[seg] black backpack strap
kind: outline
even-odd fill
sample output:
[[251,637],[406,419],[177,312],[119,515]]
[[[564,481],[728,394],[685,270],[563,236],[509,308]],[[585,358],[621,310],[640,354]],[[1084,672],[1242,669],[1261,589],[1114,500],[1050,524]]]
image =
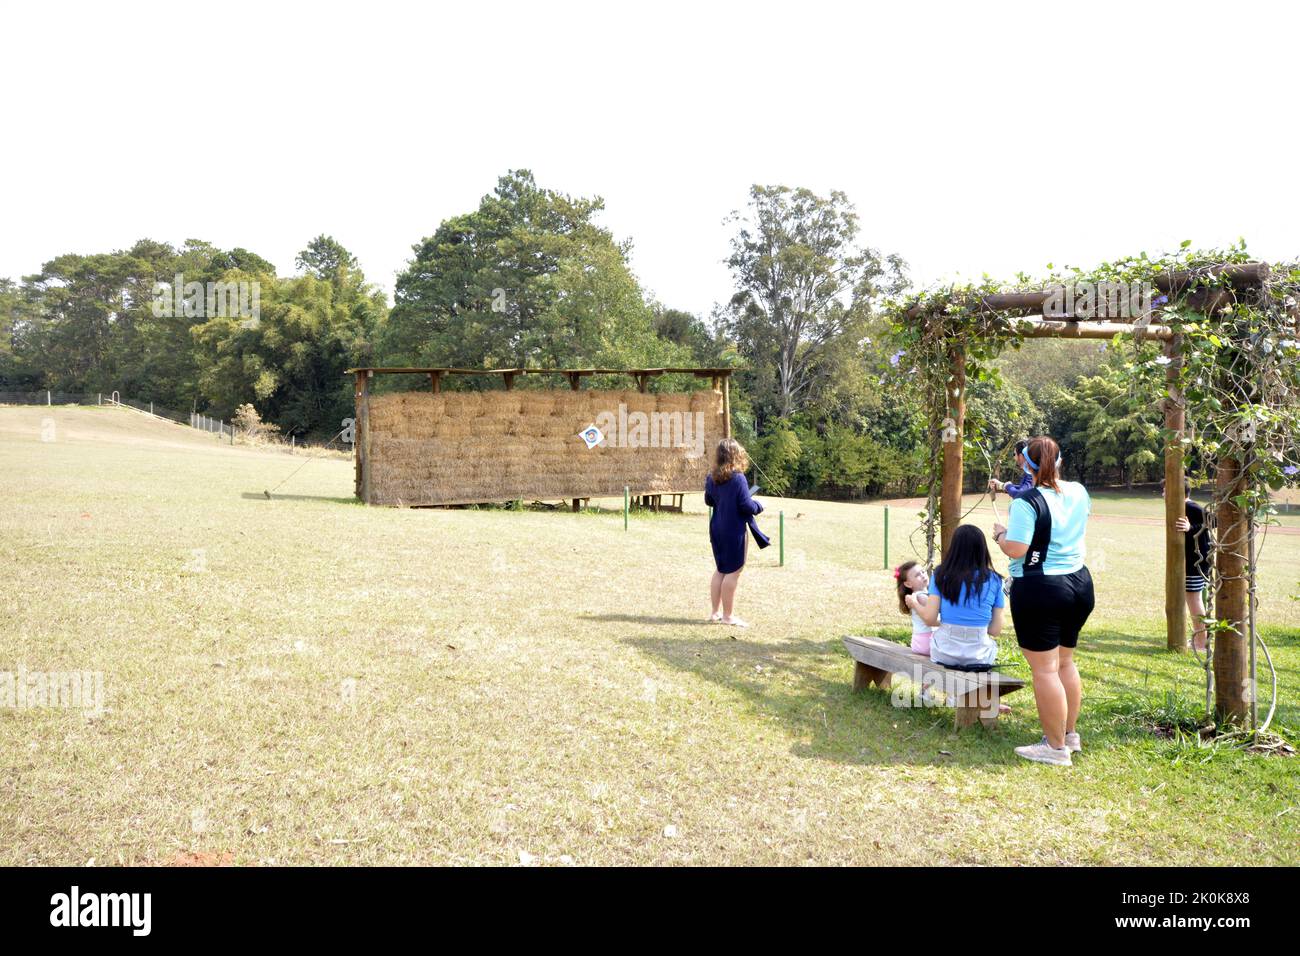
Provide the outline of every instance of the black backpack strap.
[[1035,522],[1033,534],[1024,558],[1022,572],[1023,576],[1041,576],[1051,536],[1052,525],[1050,512],[1046,500],[1038,488],[1033,488],[1019,499],[1029,505],[1035,513]]

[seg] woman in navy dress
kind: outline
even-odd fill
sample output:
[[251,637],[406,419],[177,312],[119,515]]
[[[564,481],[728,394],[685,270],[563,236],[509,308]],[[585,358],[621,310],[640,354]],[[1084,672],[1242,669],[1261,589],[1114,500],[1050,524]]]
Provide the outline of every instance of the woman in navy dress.
[[710,537],[716,568],[711,584],[712,611],[710,621],[741,627],[749,626],[732,612],[740,573],[745,565],[748,532],[754,516],[762,512],[762,505],[752,497],[744,472],[749,467],[749,459],[743,447],[735,439],[727,438],[719,442],[715,454],[715,463],[705,482],[705,501],[713,510],[710,522]]

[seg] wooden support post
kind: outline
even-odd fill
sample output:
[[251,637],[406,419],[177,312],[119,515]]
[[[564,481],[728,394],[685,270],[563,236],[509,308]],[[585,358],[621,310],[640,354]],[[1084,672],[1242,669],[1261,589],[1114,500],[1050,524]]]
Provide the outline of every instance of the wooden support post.
[[369,415],[369,378],[372,373],[367,370],[356,372],[355,412],[354,433],[355,461],[355,493],[363,503],[370,504],[370,485],[371,471]]
[[996,727],[998,716],[998,696],[986,688],[982,690],[978,689],[957,697],[954,702],[955,714],[954,720],[955,728],[959,729],[980,724],[989,729]]
[[441,382],[442,372],[431,372],[430,375],[432,392],[435,394],[439,394],[441,390]]
[[1165,608],[1167,627],[1167,650],[1183,653],[1187,650],[1187,637],[1185,591],[1185,534],[1175,529],[1175,522],[1186,515],[1184,490],[1185,472],[1182,439],[1185,426],[1185,407],[1177,382],[1179,372],[1181,335],[1165,343],[1164,354],[1171,362],[1166,367],[1167,395],[1165,401],[1165,420],[1166,438],[1164,467],[1165,489]]
[[729,439],[732,435],[732,431],[730,411],[729,382],[730,376],[724,376],[722,380],[723,399],[724,431],[724,437]]
[[1213,638],[1213,657],[1215,688],[1215,719],[1220,722],[1235,722],[1244,725],[1249,716],[1249,699],[1254,689],[1249,688],[1248,657],[1248,580],[1249,524],[1246,513],[1232,499],[1244,491],[1244,477],[1240,463],[1231,457],[1219,461],[1217,477],[1217,496],[1220,502],[1217,513],[1216,571],[1218,580],[1215,601],[1215,617],[1227,627],[1217,630]]
[[580,376],[576,373],[568,373],[568,377],[571,389],[575,391],[579,391],[580,381]]
[[648,383],[648,376],[644,375],[636,375],[638,392],[643,393],[647,393]]
[[962,506],[964,424],[966,401],[966,359],[964,351],[959,345],[950,342],[950,351],[952,376],[947,386],[946,401],[947,416],[938,425],[942,432],[943,466],[940,507],[941,519],[941,553],[946,554],[953,534],[961,518]]
[[855,661],[853,684],[853,692],[861,691],[872,685],[887,689],[892,686],[892,672],[865,664],[860,661]]
[[503,374],[505,391],[513,390],[516,373],[514,372],[505,372]]

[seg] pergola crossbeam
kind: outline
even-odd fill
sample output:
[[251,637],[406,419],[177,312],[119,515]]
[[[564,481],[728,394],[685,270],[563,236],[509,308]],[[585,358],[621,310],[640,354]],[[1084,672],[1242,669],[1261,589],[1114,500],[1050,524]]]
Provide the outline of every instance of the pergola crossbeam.
[[1014,320],[1016,331],[1029,338],[1057,338],[1091,340],[1109,340],[1121,335],[1133,333],[1138,338],[1167,341],[1173,338],[1175,332],[1169,327],[1164,325],[1092,321],[1088,322],[1045,318],[1041,316],[1034,316]]

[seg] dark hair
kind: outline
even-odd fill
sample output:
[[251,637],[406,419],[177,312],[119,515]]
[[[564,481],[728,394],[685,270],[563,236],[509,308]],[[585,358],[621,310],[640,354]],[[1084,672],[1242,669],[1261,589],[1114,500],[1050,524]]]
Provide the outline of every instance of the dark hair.
[[1035,481],[1036,486],[1051,488],[1059,493],[1057,463],[1060,453],[1058,444],[1050,436],[1038,436],[1029,441],[1025,455],[1030,464]]
[[[1183,482],[1184,494],[1185,498],[1190,498],[1192,487],[1190,479],[1184,477]],[[1166,489],[1167,481],[1162,478],[1161,483],[1162,492]]]
[[951,604],[960,605],[966,597],[979,595],[991,577],[1002,578],[994,569],[984,533],[976,526],[964,523],[956,528],[941,563],[934,573],[935,586],[940,595]]
[[731,438],[724,438],[718,442],[715,453],[715,464],[712,470],[712,475],[716,484],[725,484],[734,474],[739,473],[743,474],[749,467],[750,461],[744,448],[739,442]]
[[1015,454],[1020,455],[1024,453],[1028,445],[1028,441],[1023,439],[1016,442],[1014,450]]
[[904,600],[906,596],[912,592],[905,582],[910,570],[917,566],[918,561],[910,560],[900,565],[895,571],[897,590],[899,601],[900,612],[907,614],[910,610]]

